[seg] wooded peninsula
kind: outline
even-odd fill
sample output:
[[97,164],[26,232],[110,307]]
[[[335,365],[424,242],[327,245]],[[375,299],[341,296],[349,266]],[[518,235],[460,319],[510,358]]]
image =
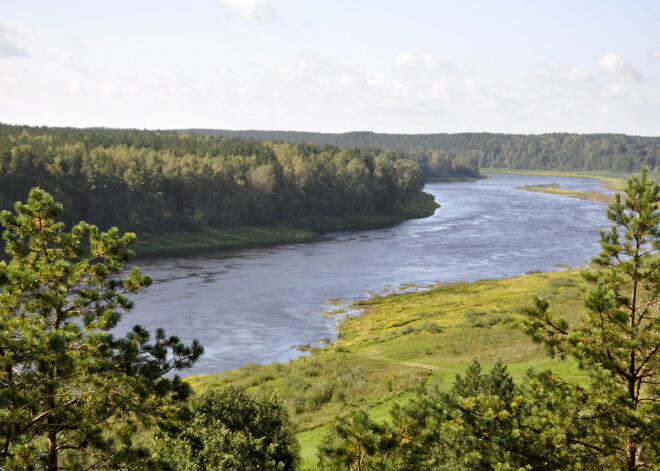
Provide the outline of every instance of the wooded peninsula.
[[[35,186],[46,190],[64,205],[63,221],[71,224],[82,219],[102,227],[117,226],[144,234],[143,252],[157,250],[162,240],[174,239],[173,248],[189,248],[179,241],[200,238],[200,245],[216,246],[295,239],[315,234],[311,231],[390,224],[410,217],[428,216],[438,207],[429,196],[421,193],[424,181],[420,163],[401,152],[376,149],[343,149],[326,145],[275,143],[244,138],[213,137],[152,131],[57,128],[0,125],[0,207],[9,208]],[[255,239],[255,232],[235,230],[246,227],[267,226],[272,239]],[[468,173],[478,176],[478,172],[472,168]]]

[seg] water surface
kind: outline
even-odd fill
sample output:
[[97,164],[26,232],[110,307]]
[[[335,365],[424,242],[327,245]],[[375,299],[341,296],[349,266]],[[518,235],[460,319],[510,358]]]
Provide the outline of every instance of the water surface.
[[567,188],[597,190],[601,183],[588,179],[549,176],[493,175],[477,182],[427,184],[426,189],[443,206],[430,218],[408,221],[386,229],[329,233],[313,241],[271,247],[243,249],[139,261],[139,266],[155,280],[149,289],[135,297],[136,308],[124,317],[120,329],[125,330],[134,324],[142,324],[151,330],[161,327],[187,341],[197,337],[205,347],[205,355],[188,374],[211,373],[253,362],[266,363],[274,361],[285,362],[301,354],[291,346],[314,343],[317,339],[332,338],[334,321],[319,314],[327,300],[361,298],[406,284],[426,284],[437,281],[465,281],[518,275],[535,270],[556,270],[558,265],[580,266],[598,252],[598,227],[605,225],[604,204],[555,195],[515,190],[514,187],[556,182]]

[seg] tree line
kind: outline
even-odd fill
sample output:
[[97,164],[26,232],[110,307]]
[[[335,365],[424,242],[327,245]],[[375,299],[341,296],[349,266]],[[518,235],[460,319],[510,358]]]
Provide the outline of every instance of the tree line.
[[64,222],[73,223],[82,219],[103,227],[117,225],[130,230],[148,229],[153,231],[200,225],[214,227],[289,222],[316,215],[339,215],[350,213],[388,212],[417,195],[423,187],[422,169],[418,163],[399,152],[374,149],[341,149],[337,147],[258,141],[250,139],[191,135],[155,131],[55,128],[0,125],[0,207],[10,207],[15,201],[24,199],[30,189],[38,185],[64,204]]
[[644,166],[655,173],[660,165],[660,137],[631,136],[620,134],[578,134],[558,133],[535,135],[498,134],[492,133],[422,134],[391,134],[367,132],[352,132],[339,134],[283,131],[241,131],[196,129],[186,131],[206,135],[237,136],[288,142],[306,142],[321,145],[332,145],[344,148],[353,147],[372,147],[393,149],[415,155],[422,162],[435,155],[458,167],[528,170],[547,170],[632,173]]

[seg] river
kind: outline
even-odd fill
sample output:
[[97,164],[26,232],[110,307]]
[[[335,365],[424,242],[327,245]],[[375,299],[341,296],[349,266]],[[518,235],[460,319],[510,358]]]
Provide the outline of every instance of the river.
[[197,337],[205,348],[205,356],[187,374],[214,373],[250,362],[267,363],[274,361],[285,362],[301,354],[291,346],[305,344],[319,345],[315,340],[333,337],[334,320],[319,313],[329,308],[325,301],[339,299],[348,301],[395,289],[402,284],[427,284],[438,281],[471,281],[481,279],[514,276],[537,270],[557,270],[559,265],[581,266],[598,252],[598,227],[606,224],[604,204],[555,195],[514,190],[518,186],[556,182],[567,188],[597,191],[601,183],[590,179],[549,176],[499,175],[475,182],[427,184],[425,191],[431,193],[442,206],[432,217],[408,221],[385,229],[328,233],[312,241],[276,246],[222,251],[166,258],[143,259],[137,264],[155,281],[150,288],[134,297],[135,309],[124,316],[118,330],[123,331],[138,323],[152,330],[163,326],[168,334],[178,334],[185,342]]

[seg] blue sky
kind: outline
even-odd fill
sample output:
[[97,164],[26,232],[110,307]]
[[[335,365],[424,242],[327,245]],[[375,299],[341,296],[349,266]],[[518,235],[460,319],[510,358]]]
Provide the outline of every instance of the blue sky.
[[442,132],[614,132],[660,136],[660,1],[555,1],[330,0],[116,0],[112,2],[72,0],[0,0],[0,122],[31,125],[128,127],[153,129],[176,128],[278,129],[335,132],[358,130],[411,133]]

